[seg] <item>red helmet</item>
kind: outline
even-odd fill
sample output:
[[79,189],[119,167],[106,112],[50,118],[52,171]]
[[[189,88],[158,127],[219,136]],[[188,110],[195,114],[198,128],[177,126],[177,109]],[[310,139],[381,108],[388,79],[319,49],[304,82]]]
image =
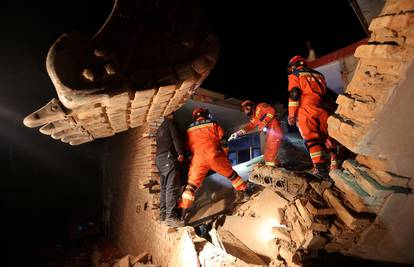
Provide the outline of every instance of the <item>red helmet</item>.
[[195,108],[192,113],[193,120],[196,120],[201,117],[206,118],[207,118],[208,114],[209,113],[207,109],[201,108]]
[[251,115],[253,112],[254,108],[256,104],[256,103],[250,100],[246,100],[241,103],[241,111],[244,112],[247,107],[250,107],[250,110],[248,115]]
[[290,73],[296,69],[300,67],[305,67],[307,66],[307,62],[306,59],[305,59],[299,55],[296,55],[290,60],[287,67],[288,71],[288,73]]

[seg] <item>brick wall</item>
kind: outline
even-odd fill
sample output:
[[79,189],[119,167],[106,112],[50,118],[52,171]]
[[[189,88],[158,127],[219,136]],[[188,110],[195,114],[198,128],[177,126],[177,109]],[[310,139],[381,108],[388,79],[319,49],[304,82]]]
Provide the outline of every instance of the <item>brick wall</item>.
[[388,0],[379,17],[372,20],[369,28],[372,33],[368,43],[357,48],[354,56],[360,59],[355,73],[344,94],[340,95],[337,100],[339,106],[335,115],[330,117],[328,121],[330,135],[354,152],[385,161],[388,170],[399,175],[410,177],[414,176],[414,169],[412,163],[414,159],[411,148],[407,146],[412,137],[413,131],[410,123],[403,123],[399,118],[411,118],[413,113],[411,106],[413,96],[412,91],[412,80],[411,75],[414,56],[414,37],[413,33],[414,17],[414,0]]
[[129,131],[107,140],[106,147],[104,182],[106,186],[106,199],[110,201],[110,210],[111,236],[123,253],[127,253],[135,255],[148,251],[153,257],[155,263],[166,266],[171,251],[178,240],[179,236],[178,232],[168,233],[168,228],[158,222],[159,195],[158,191],[159,185],[155,184],[160,180],[155,167],[155,140],[153,136],[160,122],[155,122]]

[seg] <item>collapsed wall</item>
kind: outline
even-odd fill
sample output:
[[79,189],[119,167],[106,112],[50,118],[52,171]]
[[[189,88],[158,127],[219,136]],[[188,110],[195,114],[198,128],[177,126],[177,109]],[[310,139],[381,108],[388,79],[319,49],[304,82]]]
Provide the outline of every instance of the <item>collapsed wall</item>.
[[[343,170],[336,170],[329,173],[334,183],[332,187],[294,183],[294,192],[287,190],[292,195],[286,197],[290,201],[281,212],[282,222],[290,229],[274,229],[274,264],[279,254],[290,265],[299,265],[302,251],[323,249],[329,252],[340,252],[344,254],[377,260],[405,263],[413,263],[414,233],[414,218],[410,215],[414,207],[414,198],[410,192],[414,187],[414,167],[411,163],[414,159],[414,153],[410,142],[414,136],[412,104],[414,95],[411,89],[414,83],[413,70],[414,40],[413,36],[414,0],[389,0],[380,15],[372,21],[370,28],[372,35],[368,44],[360,46],[355,53],[360,60],[345,93],[339,96],[337,101],[339,105],[335,115],[329,118],[329,134],[356,154],[357,158],[344,161]],[[154,256],[155,262],[165,266],[181,234],[175,233],[167,234],[168,229],[157,222],[154,212],[158,212],[157,197],[150,192],[156,192],[149,180],[156,180],[154,160],[155,144],[151,136],[157,125],[147,125],[109,140],[108,170],[106,174],[112,189],[111,217],[113,236],[122,250],[135,255],[148,249]],[[247,217],[242,213],[240,225],[246,224]],[[282,181],[288,184],[297,178]]]
[[[339,96],[337,101],[339,105],[336,114],[329,119],[329,131],[330,135],[356,153],[371,157],[381,161],[383,170],[388,170],[400,175],[410,177],[414,176],[414,168],[411,163],[414,156],[412,149],[408,146],[412,132],[412,128],[409,122],[405,123],[398,118],[410,118],[414,111],[410,108],[413,98],[412,89],[412,78],[407,74],[412,73],[412,66],[414,51],[413,25],[414,21],[414,1],[388,1],[380,15],[371,22],[370,29],[372,34],[368,44],[359,46],[354,54],[360,60],[351,83],[347,87],[345,94]],[[390,138],[396,136],[400,138]]]
[[356,159],[344,162],[344,170],[331,172],[331,177],[344,196],[351,211],[361,214],[367,212],[375,214],[377,218],[367,227],[358,233],[358,237],[349,247],[340,249],[342,253],[371,259],[407,263],[413,263],[414,231],[412,227],[414,219],[410,214],[414,205],[414,198],[410,192],[414,187],[414,167],[412,163],[414,159],[414,151],[410,145],[414,135],[412,120],[414,113],[411,107],[414,99],[412,88],[414,81],[412,74],[414,70],[413,60],[414,52],[414,0],[389,0],[385,5],[379,17],[373,19],[369,28],[372,33],[367,45],[359,46],[354,55],[360,59],[354,75],[344,94],[339,96],[337,101],[339,105],[335,115],[331,116],[328,121],[330,135],[358,155]]

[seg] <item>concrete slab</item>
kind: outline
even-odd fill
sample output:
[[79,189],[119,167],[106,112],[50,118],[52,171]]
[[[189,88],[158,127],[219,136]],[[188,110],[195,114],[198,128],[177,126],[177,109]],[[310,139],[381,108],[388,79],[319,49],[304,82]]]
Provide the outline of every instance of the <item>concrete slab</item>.
[[170,267],[199,267],[200,265],[196,249],[189,231],[191,229],[187,227],[182,230],[182,234],[180,240],[171,255],[168,265]]
[[[280,217],[280,213],[277,209],[284,208],[288,203],[286,200],[270,189],[266,187],[261,193],[248,203],[250,207],[248,210],[254,212],[255,216],[260,218],[267,219],[273,219],[277,221],[277,222],[281,222],[282,218]],[[271,205],[268,204],[271,203]]]
[[210,232],[210,236],[212,236],[213,243],[227,253],[239,259],[240,259],[249,264],[258,265],[266,265],[266,263],[255,253],[251,250],[238,239],[229,231],[225,230],[218,230],[212,229]]
[[278,226],[278,224],[275,220],[271,219],[266,219],[251,217],[227,216],[222,229],[229,231],[238,239],[249,248],[257,254],[270,258],[274,257],[273,253],[268,244],[273,238],[272,231],[272,227]]

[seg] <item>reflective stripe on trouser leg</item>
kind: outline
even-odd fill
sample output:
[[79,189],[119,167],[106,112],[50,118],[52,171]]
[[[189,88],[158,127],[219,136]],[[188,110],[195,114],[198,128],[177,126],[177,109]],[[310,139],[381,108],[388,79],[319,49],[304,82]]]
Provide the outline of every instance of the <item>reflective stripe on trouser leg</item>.
[[337,169],[338,167],[338,161],[335,159],[337,158],[336,151],[336,145],[334,141],[332,141],[332,139],[328,137],[325,142],[325,145],[329,153],[330,160],[331,164],[331,169]]
[[195,197],[195,192],[197,189],[198,188],[194,185],[190,183],[188,183],[183,193],[182,194],[181,200],[178,206],[180,208],[184,208],[186,209],[190,207],[194,201]]
[[338,168],[337,156],[336,152],[337,148],[335,141],[333,140],[329,137],[327,137],[325,141],[325,145],[329,153],[331,170],[332,169],[334,169]]
[[314,164],[319,163],[323,163],[325,162],[325,158],[323,154],[323,150],[321,145],[317,144],[309,148],[309,151],[311,159]]
[[338,165],[337,156],[335,152],[330,152],[330,168],[333,169],[337,169],[338,167]]
[[326,154],[323,146],[319,141],[319,139],[313,139],[309,140],[305,140],[305,144],[309,152],[313,164],[318,163],[322,163],[326,162]]
[[238,191],[242,191],[246,189],[247,188],[247,184],[244,181],[237,173],[238,172],[233,171],[233,173],[228,177],[231,182],[233,187]]

